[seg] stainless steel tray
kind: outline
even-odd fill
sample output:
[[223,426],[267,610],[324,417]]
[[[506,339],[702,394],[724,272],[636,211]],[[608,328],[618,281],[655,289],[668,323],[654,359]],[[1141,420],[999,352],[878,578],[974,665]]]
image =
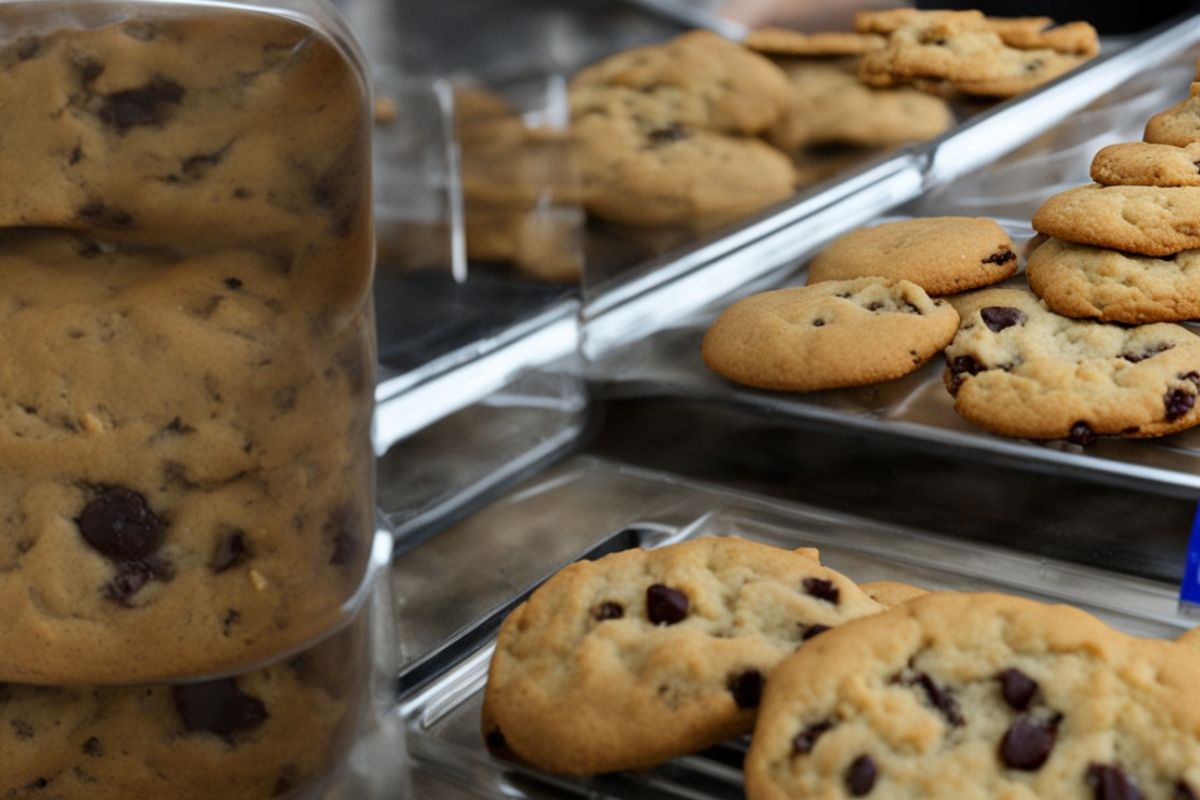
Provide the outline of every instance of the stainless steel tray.
[[[584,465],[531,485],[481,516],[493,536],[482,548],[523,547],[527,576],[545,577],[555,566],[528,549],[530,538],[539,536],[537,520],[563,519],[567,529],[577,535],[580,522],[567,517],[586,498],[629,498],[625,514],[607,505],[597,519],[622,519],[616,532],[595,529],[591,547],[579,546],[574,556],[591,556],[636,546],[651,547],[705,535],[737,535],[783,547],[816,546],[825,563],[859,581],[891,579],[944,590],[996,590],[1080,606],[1135,636],[1173,637],[1189,626],[1168,586],[1093,569],[935,537],[916,531],[680,481],[669,476],[587,461]],[[456,789],[444,795],[536,799],[557,797],[733,799],[742,797],[740,765],[746,742],[741,739],[642,773],[619,773],[583,780],[554,777],[494,758],[485,751],[479,731],[480,703],[495,632],[504,614],[524,597],[537,581],[516,585],[498,604],[473,607],[472,620],[422,658],[411,662],[400,683],[408,687],[401,706],[409,725],[409,743],[416,770]]]

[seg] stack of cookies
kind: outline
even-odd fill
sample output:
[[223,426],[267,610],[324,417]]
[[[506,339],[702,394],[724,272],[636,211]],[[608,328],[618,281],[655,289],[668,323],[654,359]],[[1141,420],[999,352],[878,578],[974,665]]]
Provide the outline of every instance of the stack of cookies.
[[649,767],[754,730],[744,769],[749,800],[863,797],[953,799],[1094,797],[1103,800],[1200,797],[1200,694],[1193,679],[1200,666],[1194,634],[1175,642],[1133,639],[1079,610],[998,594],[933,593],[893,582],[860,585],[820,564],[816,550],[788,551],[734,538],[708,538],[649,551],[633,550],[571,565],[548,581],[506,619],[495,645],[483,709],[483,731],[489,749],[548,771],[580,775]]

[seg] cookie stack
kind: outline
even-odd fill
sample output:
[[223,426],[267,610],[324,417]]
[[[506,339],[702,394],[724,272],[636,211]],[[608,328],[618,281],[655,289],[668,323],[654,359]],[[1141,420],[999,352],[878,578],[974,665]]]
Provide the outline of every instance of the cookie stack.
[[551,772],[581,775],[649,767],[754,730],[744,770],[748,800],[867,797],[945,800],[1006,798],[1193,799],[1200,793],[1200,696],[1193,681],[1200,662],[1194,634],[1174,643],[1127,637],[1080,610],[997,594],[933,593],[895,582],[860,585],[821,565],[816,550],[787,551],[735,538],[706,538],[649,551],[633,550],[571,565],[545,583],[503,623],[493,654],[482,714],[485,741],[492,751]]

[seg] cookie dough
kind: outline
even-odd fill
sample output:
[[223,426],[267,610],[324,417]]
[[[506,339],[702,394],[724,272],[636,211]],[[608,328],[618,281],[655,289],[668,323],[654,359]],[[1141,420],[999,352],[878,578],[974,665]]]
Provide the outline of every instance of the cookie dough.
[[570,565],[549,580],[509,616],[502,626],[492,659],[484,703],[484,735],[488,745],[550,772],[585,774],[647,767],[749,731],[768,672],[789,654],[838,624],[882,609],[849,580],[805,555],[733,538],[705,538],[649,551],[632,550]]
[[1048,198],[1033,216],[1032,225],[1039,232],[1065,241],[1153,256],[1165,256],[1200,247],[1200,187],[1106,186],[1090,185],[1071,189]]
[[813,259],[808,270],[808,283],[873,276],[912,281],[934,296],[955,293],[996,283],[1012,276],[1017,270],[1018,260],[1011,237],[991,219],[962,217],[926,217],[909,219],[856,230],[839,237]]
[[1019,289],[987,289],[954,301],[962,318],[960,330],[946,351],[945,382],[955,401],[955,410],[969,421],[991,431],[1010,436],[1040,439],[1066,438],[1084,445],[1100,434],[1136,438],[1165,435],[1192,427],[1200,421],[1196,400],[1200,390],[1200,338],[1183,327],[1162,323],[1131,328],[1069,319],[1047,311],[1032,293]]
[[1031,288],[1053,312],[1071,317],[1086,317],[1129,324],[1182,321],[1200,318],[1200,250],[1190,250],[1162,258],[1150,257],[1051,239],[1035,250],[1026,267],[1026,277]]
[[848,624],[812,642],[777,668],[767,684],[745,768],[748,800],[836,799],[853,797],[958,800],[993,798],[1185,798],[1200,795],[1200,697],[1193,688],[1200,655],[1186,645],[1128,637],[1080,610],[997,594],[936,593],[911,601],[882,614]]
[[862,385],[896,378],[914,371],[941,350],[953,337],[959,320],[955,311],[945,300],[933,300],[914,283],[873,278],[844,281],[827,281],[803,287],[777,290],[749,296],[725,310],[707,332],[701,345],[705,365],[728,379],[752,387],[785,391],[806,391]]

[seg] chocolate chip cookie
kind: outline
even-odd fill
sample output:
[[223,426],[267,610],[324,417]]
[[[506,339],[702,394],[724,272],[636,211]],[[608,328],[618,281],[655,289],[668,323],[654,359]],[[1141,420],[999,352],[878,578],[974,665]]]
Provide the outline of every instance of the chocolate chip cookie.
[[509,616],[502,626],[492,659],[485,698],[484,735],[488,745],[550,772],[585,774],[647,767],[749,731],[770,669],[791,653],[842,622],[879,611],[881,607],[845,578],[805,555],[733,538],[705,538],[649,551],[633,550],[570,565],[549,580]]
[[1018,261],[1011,238],[1002,228],[990,219],[962,217],[925,217],[898,221],[855,230],[836,239],[811,261],[808,272],[808,283],[830,280],[843,280],[866,276],[877,276],[914,282],[934,296],[956,293],[1006,280],[1017,271]]
[[1065,316],[1131,324],[1182,321],[1200,318],[1200,250],[1190,250],[1159,258],[1050,239],[1039,247],[1029,258],[1025,273],[1031,289],[1039,296],[1050,310]]
[[861,278],[847,281],[827,281],[803,287],[777,290],[749,296],[725,310],[709,329],[702,342],[702,356],[708,367],[728,379],[752,387],[784,391],[805,391],[862,385],[892,379],[914,371],[937,353],[953,338],[959,317],[946,301],[932,299],[915,283],[874,278]]
[[778,667],[769,678],[745,767],[748,800],[794,800],[798,798],[925,798],[933,800],[976,798],[1095,798],[1103,800],[1200,796],[1200,696],[1193,687],[1200,654],[1177,643],[1130,638],[1082,611],[1004,595],[939,593],[916,599],[874,617],[854,621],[815,640]]
[[1089,185],[1071,189],[1048,198],[1034,215],[1032,222],[1034,230],[1065,241],[1153,256],[1165,256],[1200,247],[1200,187],[1112,186]]
[[960,330],[946,351],[945,383],[955,399],[955,410],[969,421],[991,431],[1010,436],[1045,439],[1065,438],[1084,445],[1098,435],[1140,438],[1165,435],[1191,427],[1200,422],[1196,401],[1200,385],[1200,339],[1183,327],[1163,323],[1130,328],[1094,322],[1072,320],[1047,311],[1032,293],[1019,289],[987,289],[954,300],[962,319]]

